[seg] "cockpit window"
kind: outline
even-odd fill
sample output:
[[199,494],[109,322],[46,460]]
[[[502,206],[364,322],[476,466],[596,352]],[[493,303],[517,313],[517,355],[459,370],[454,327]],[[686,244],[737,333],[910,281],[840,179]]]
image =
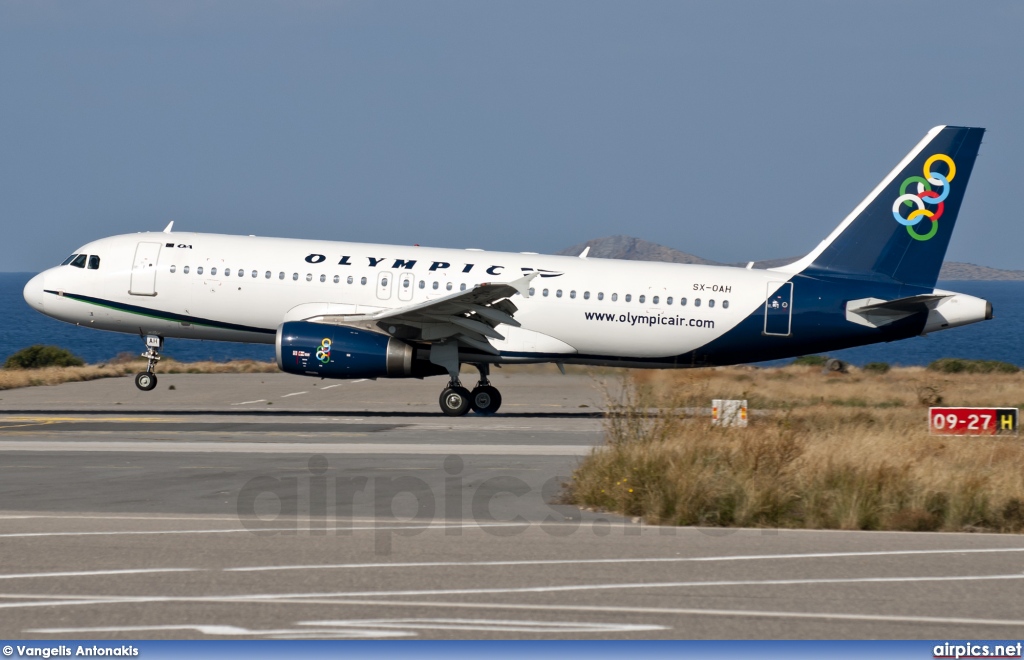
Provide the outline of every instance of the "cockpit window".
[[70,263],[70,265],[79,268],[85,268],[87,260],[87,255],[83,254],[78,254]]
[[97,255],[90,255],[88,259],[88,269],[94,270],[99,269],[100,265],[100,257]]
[[62,266],[70,264],[78,255],[77,254],[73,254],[66,258],[60,265]]

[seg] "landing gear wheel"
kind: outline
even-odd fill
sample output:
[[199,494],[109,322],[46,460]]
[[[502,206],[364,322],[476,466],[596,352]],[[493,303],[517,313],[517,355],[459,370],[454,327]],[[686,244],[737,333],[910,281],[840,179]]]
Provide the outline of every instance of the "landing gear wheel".
[[442,391],[439,400],[440,406],[443,413],[448,416],[461,416],[466,414],[470,410],[471,404],[471,397],[470,393],[466,388],[459,386],[449,387]]
[[477,413],[483,415],[490,415],[496,413],[501,406],[502,400],[500,393],[494,386],[487,385],[477,387],[472,391],[470,400],[472,409]]
[[135,384],[137,388],[143,391],[152,391],[157,385],[157,378],[155,374],[148,372],[140,372],[135,377]]

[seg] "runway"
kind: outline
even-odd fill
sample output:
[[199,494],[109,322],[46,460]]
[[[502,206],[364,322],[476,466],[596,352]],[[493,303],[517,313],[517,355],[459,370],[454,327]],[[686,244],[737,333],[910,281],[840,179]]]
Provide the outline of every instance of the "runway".
[[433,413],[437,383],[361,383],[284,398],[287,411],[233,413],[235,400],[274,399],[297,390],[291,377],[257,376],[166,376],[151,407],[135,399],[128,379],[0,392],[0,636],[9,639],[134,638],[1013,638],[1024,626],[1018,590],[1024,585],[1024,541],[1019,536],[662,528],[562,504],[558,498],[581,457],[601,442],[601,390],[587,377],[520,375],[500,385],[513,414],[452,420]]

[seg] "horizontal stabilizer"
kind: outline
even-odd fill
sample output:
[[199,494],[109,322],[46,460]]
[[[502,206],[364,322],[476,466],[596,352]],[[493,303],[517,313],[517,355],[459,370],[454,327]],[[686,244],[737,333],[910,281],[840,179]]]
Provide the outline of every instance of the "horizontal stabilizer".
[[846,317],[848,321],[862,325],[875,328],[891,323],[917,313],[928,312],[944,299],[952,296],[952,294],[936,294],[932,293],[902,298],[887,301],[874,298],[868,298],[848,301],[846,305]]

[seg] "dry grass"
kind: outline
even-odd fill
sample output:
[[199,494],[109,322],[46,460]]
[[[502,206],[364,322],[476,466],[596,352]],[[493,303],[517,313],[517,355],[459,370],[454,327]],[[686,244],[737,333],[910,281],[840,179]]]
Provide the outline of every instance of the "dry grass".
[[[596,449],[575,473],[570,495],[573,502],[645,518],[647,522],[665,524],[860,529],[1024,532],[1024,443],[1016,437],[965,438],[930,436],[927,430],[927,404],[940,397],[948,405],[1018,406],[1024,391],[1024,374],[946,375],[915,368],[895,369],[886,374],[823,374],[816,368],[755,369],[738,367],[701,371],[632,373],[606,419],[606,446]],[[747,429],[711,428],[707,413],[696,412],[695,406],[706,408],[712,398],[744,398],[767,413],[753,416]]]
[[[76,367],[49,367],[37,369],[0,369],[0,390],[34,386],[53,385],[70,382],[79,382],[130,375],[146,369],[146,361],[140,358],[125,358],[121,357],[105,364]],[[254,361],[207,362],[182,363],[166,358],[159,362],[158,374],[197,373],[268,373],[278,371],[275,363]]]

